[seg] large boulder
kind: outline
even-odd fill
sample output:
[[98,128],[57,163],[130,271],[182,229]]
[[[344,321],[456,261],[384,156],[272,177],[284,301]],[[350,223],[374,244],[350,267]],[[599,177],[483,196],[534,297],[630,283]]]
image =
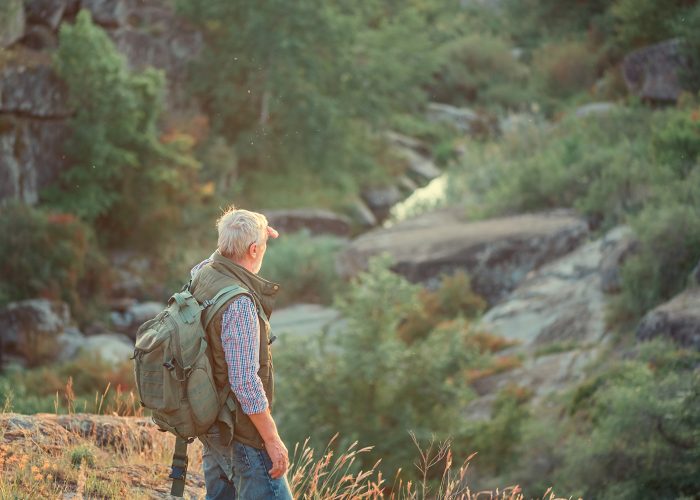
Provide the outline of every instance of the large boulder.
[[10,46],[20,39],[23,35],[25,27],[25,13],[23,4],[23,0],[3,0],[0,3],[0,49]]
[[7,356],[14,357],[31,365],[56,359],[60,354],[60,348],[57,339],[60,334],[72,324],[68,305],[62,302],[43,299],[31,299],[10,303],[0,310],[0,340],[3,357]]
[[269,224],[274,227],[282,233],[288,233],[306,230],[313,234],[331,234],[343,237],[349,236],[351,229],[351,221],[346,217],[327,210],[317,209],[290,209],[286,210],[268,210],[262,211],[268,220]]
[[678,295],[668,302],[661,305],[646,314],[637,327],[636,335],[639,340],[648,340],[658,337],[664,337],[672,340],[682,346],[700,350],[700,287],[692,287]]
[[104,333],[91,336],[85,338],[80,350],[81,353],[97,357],[109,364],[118,365],[127,362],[133,354],[134,348],[134,342],[127,336],[123,334],[109,333]]
[[645,99],[657,101],[675,101],[683,89],[679,80],[679,74],[687,65],[681,50],[681,40],[673,39],[633,51],[624,58],[622,65],[622,70],[626,86],[631,93]]
[[547,213],[529,214],[472,222],[461,219],[459,210],[445,209],[401,222],[391,227],[373,230],[355,239],[337,261],[338,271],[345,276],[352,276],[365,269],[369,258],[387,252],[393,257],[395,270],[413,282],[434,283],[441,275],[463,270],[470,274],[475,291],[483,296],[492,304],[501,300],[523,280],[528,273],[576,248],[589,235],[586,222],[567,211],[555,211]]
[[372,212],[378,221],[383,221],[389,216],[391,209],[395,204],[402,200],[403,197],[398,187],[394,185],[377,187],[370,187],[363,190],[361,195],[367,206]]

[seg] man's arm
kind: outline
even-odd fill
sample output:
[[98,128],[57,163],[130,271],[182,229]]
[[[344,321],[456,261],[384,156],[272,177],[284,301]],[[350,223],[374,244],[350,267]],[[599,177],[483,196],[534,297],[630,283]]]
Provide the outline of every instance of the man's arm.
[[229,380],[232,390],[241,404],[243,412],[248,414],[263,440],[274,467],[269,471],[272,478],[282,477],[289,466],[288,452],[279,436],[276,426],[269,410],[269,406],[262,383],[257,373],[260,367],[259,360],[260,333],[256,307],[250,298],[244,295],[234,300],[226,310],[222,319],[222,343],[228,368]]

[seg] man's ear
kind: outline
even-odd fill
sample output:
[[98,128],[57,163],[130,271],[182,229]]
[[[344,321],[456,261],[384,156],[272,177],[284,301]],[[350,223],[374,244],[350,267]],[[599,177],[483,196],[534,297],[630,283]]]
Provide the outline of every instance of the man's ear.
[[253,258],[255,258],[257,256],[258,248],[257,243],[253,243],[249,246],[248,251],[249,255]]

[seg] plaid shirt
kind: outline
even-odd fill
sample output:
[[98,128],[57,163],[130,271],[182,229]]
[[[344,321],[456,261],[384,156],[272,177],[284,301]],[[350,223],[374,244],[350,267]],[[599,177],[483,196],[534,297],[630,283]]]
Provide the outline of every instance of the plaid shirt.
[[[221,336],[228,372],[229,382],[233,391],[241,405],[243,412],[247,414],[261,413],[268,408],[268,403],[262,382],[258,374],[259,368],[259,353],[260,335],[257,309],[253,301],[246,294],[238,297],[228,306],[223,315]],[[207,259],[191,269],[192,278],[200,268],[212,260]]]

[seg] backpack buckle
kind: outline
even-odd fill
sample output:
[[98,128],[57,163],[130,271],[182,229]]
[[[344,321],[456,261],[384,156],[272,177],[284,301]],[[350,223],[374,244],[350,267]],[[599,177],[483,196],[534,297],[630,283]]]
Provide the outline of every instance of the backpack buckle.
[[175,358],[170,359],[172,360],[166,362],[162,365],[170,371],[171,371],[175,369],[175,365],[173,363],[175,362]]

